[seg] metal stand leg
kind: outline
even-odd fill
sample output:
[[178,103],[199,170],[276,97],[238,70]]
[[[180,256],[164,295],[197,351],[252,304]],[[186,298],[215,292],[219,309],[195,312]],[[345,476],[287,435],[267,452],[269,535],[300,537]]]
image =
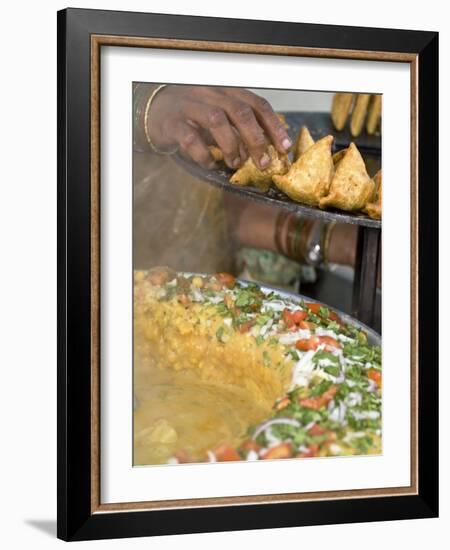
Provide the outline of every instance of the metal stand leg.
[[378,268],[380,257],[380,249],[381,231],[377,228],[372,228],[359,226],[358,234],[356,260],[353,290],[352,311],[353,316],[369,326],[373,326],[375,310],[376,289]]

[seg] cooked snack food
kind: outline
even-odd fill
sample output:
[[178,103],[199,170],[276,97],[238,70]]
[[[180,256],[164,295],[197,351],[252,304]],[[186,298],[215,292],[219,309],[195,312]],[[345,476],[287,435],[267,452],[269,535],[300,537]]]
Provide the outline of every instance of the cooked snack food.
[[345,155],[347,153],[348,149],[346,147],[345,149],[341,149],[341,150],[333,154],[333,161],[335,168],[336,168],[339,163]]
[[332,136],[326,136],[307,149],[300,157],[297,161],[293,163],[289,171],[286,175],[282,176],[274,175],[273,180],[278,188],[294,200],[313,206],[317,206],[322,198],[327,194],[330,185],[334,170],[333,162],[331,152]]
[[350,128],[351,134],[356,137],[361,133],[367,113],[367,109],[369,102],[370,98],[370,94],[357,94],[354,107],[352,113]]
[[374,202],[368,203],[364,210],[371,218],[377,219],[381,219],[382,207],[382,174],[380,169],[373,179],[375,186],[375,198]]
[[307,127],[303,126],[300,131],[297,137],[294,147],[293,156],[294,162],[297,161],[304,152],[315,143]]
[[290,166],[289,156],[280,154],[272,145],[268,145],[268,151],[271,161],[270,165],[266,169],[262,170],[256,167],[256,166],[250,156],[244,163],[230,178],[230,183],[241,186],[252,185],[264,191],[268,190],[271,184],[273,175],[282,175],[287,173]]
[[366,204],[372,200],[375,189],[375,185],[372,179],[368,176],[364,162],[359,152],[354,143],[351,143],[344,156],[338,163],[336,167],[336,171],[330,185],[328,194],[320,200],[320,207],[325,208],[331,206],[348,211],[354,211],[362,209]]
[[352,106],[355,94],[349,93],[336,93],[333,98],[331,117],[334,125],[337,130],[341,131],[344,127],[350,112],[351,106]]
[[[135,272],[135,363],[153,362],[161,376],[171,375],[162,384],[160,404],[171,402],[168,417],[163,416],[161,407],[152,415],[144,414],[145,392],[135,413],[135,455],[138,463],[188,462],[267,459],[380,453],[381,447],[381,349],[368,344],[366,335],[357,328],[343,322],[337,314],[323,305],[291,299],[253,284],[243,283],[224,273],[211,276],[175,273],[171,270],[159,268],[155,270]],[[196,410],[204,406],[215,407],[223,407],[228,418],[214,418],[214,408],[196,424]],[[185,384],[194,386],[189,408],[179,406]],[[243,426],[226,403],[230,398],[250,424]],[[148,391],[156,392],[154,379],[147,379]]]
[[375,133],[378,127],[381,118],[382,104],[382,96],[378,94],[376,95],[372,95],[370,102],[369,107],[366,124],[366,129],[368,134],[371,135]]

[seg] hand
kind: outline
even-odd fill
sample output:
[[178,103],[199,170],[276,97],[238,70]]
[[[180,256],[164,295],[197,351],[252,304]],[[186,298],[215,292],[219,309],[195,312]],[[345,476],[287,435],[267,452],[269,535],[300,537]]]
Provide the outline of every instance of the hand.
[[182,152],[204,167],[211,168],[215,166],[214,160],[208,148],[208,143],[215,142],[222,151],[227,165],[236,170],[247,158],[249,154],[257,166],[262,170],[270,164],[270,158],[267,152],[268,138],[280,153],[286,153],[292,144],[283,125],[268,102],[261,97],[245,89],[220,87],[169,85],[157,94],[151,106],[148,131],[151,139],[157,148],[165,149],[178,145]]

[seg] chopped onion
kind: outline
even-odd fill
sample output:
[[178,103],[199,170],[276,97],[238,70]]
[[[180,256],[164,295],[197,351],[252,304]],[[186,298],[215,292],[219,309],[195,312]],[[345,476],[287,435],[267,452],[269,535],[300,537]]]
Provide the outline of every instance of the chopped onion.
[[352,410],[351,413],[356,420],[358,420],[369,419],[374,420],[380,417],[380,412],[378,411],[356,411]]
[[296,419],[282,418],[275,418],[277,419],[272,419],[260,425],[254,433],[252,437],[253,440],[256,440],[257,437],[268,428],[273,425],[280,425],[285,424],[300,428],[300,424]]
[[298,331],[280,334],[279,339],[280,343],[284,345],[288,345],[295,344],[299,340],[303,339],[307,339],[311,336],[311,332],[308,330],[298,330]]
[[246,460],[249,461],[258,460],[259,458],[259,456],[257,452],[253,450],[250,450],[247,455]]
[[217,462],[216,456],[215,455],[212,451],[208,450],[207,453],[208,459],[209,457],[209,462],[213,463]]
[[315,354],[317,350],[310,350],[303,355],[303,356],[295,365],[293,369],[292,374],[291,389],[298,385],[307,385],[314,369],[314,365],[312,362],[312,358]]
[[213,296],[208,298],[209,302],[210,302],[214,304],[218,304],[223,301],[223,297],[221,296]]

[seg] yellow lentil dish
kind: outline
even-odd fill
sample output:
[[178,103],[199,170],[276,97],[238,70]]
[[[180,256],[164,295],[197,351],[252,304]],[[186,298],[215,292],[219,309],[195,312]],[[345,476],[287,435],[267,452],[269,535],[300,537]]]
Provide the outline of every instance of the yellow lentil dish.
[[369,344],[365,333],[357,327],[343,322],[335,312],[323,305],[290,298],[252,283],[241,281],[226,273],[204,275],[177,273],[167,268],[155,268],[149,271],[134,271],[134,465],[316,457],[381,453],[381,347]]

